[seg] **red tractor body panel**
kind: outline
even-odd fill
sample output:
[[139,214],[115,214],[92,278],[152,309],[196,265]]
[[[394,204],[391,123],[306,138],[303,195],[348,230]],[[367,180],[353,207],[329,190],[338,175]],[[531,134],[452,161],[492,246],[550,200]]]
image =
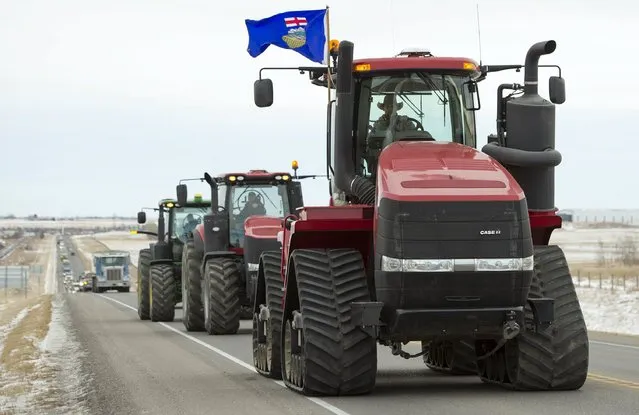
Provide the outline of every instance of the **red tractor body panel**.
[[249,237],[261,239],[274,239],[277,237],[277,233],[282,229],[282,218],[262,216],[250,216],[245,220],[244,225],[245,235]]
[[377,200],[384,198],[400,201],[499,201],[521,200],[526,196],[520,186],[504,167],[487,155],[473,148],[456,143],[442,142],[413,142],[393,142],[380,153],[378,169]]

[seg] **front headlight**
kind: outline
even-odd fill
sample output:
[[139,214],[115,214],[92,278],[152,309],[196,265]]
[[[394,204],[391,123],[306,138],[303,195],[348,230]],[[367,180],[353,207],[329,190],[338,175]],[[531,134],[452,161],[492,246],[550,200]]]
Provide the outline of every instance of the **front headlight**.
[[401,259],[384,256],[382,256],[381,267],[382,271],[389,272],[452,272],[456,271],[485,272],[532,271],[534,266],[534,256],[522,258],[485,258],[463,259]]

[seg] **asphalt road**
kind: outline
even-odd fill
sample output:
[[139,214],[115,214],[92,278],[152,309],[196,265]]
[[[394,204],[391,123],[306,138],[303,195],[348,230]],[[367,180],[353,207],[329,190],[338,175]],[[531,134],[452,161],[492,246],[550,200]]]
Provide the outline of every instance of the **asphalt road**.
[[[286,389],[283,384],[263,378],[254,372],[252,365],[250,321],[243,321],[240,334],[229,336],[210,336],[205,333],[187,333],[181,322],[181,310],[176,310],[176,321],[171,323],[154,323],[138,320],[136,293],[69,293],[68,302],[79,339],[89,353],[82,367],[92,375],[95,389],[89,400],[93,413],[133,414],[154,413],[175,414],[270,414],[420,414],[538,414],[543,413],[567,415],[613,413],[617,415],[639,413],[639,342],[637,338],[592,333],[591,338],[590,378],[581,390],[572,392],[523,393],[507,391],[495,386],[484,384],[475,376],[453,377],[438,375],[425,368],[420,358],[405,360],[391,355],[387,348],[379,348],[379,369],[376,388],[371,395],[357,397],[309,399]],[[75,276],[81,272],[82,263],[76,258],[71,260]]]

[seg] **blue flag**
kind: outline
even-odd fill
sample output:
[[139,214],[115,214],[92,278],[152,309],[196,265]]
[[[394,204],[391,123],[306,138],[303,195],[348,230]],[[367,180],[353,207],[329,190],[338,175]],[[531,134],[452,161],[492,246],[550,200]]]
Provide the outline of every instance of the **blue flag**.
[[320,10],[292,11],[285,12],[260,20],[245,20],[249,36],[248,53],[254,58],[262,54],[271,44],[284,49],[294,50],[314,62],[325,64],[327,47],[326,43],[325,24],[326,9]]

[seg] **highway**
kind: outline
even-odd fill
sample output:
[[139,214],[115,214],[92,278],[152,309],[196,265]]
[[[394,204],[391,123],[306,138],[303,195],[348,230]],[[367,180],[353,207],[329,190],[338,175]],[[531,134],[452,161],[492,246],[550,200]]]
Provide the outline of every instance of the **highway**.
[[[380,413],[411,414],[538,414],[543,413],[567,415],[613,413],[617,415],[639,413],[639,339],[595,333],[591,334],[590,378],[581,390],[572,392],[513,392],[483,383],[475,376],[453,377],[435,374],[425,367],[420,358],[405,360],[391,355],[389,349],[380,346],[377,385],[373,393],[367,396],[336,398],[307,398],[286,389],[282,383],[266,379],[255,373],[252,364],[250,321],[243,321],[240,334],[228,336],[210,336],[205,333],[187,333],[181,322],[181,310],[176,310],[176,320],[171,323],[155,323],[138,320],[136,293],[68,293],[68,302],[77,336],[88,352],[88,357],[82,363],[83,370],[93,378],[93,391],[88,398],[92,413],[135,414],[154,413],[175,414],[278,414],[311,414],[368,415]],[[75,277],[82,271],[82,264],[77,255],[70,258]]]

